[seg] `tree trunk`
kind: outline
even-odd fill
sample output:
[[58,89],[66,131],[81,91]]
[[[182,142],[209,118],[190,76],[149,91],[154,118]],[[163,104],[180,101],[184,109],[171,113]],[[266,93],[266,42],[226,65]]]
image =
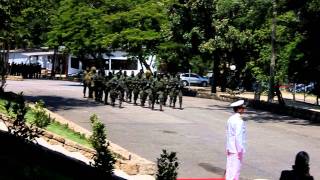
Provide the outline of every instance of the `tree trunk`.
[[145,70],[149,70],[152,74],[152,71],[150,67],[150,66],[143,57],[144,56],[139,55],[138,57],[141,64],[142,62],[143,66],[147,69]]
[[52,62],[51,77],[52,78],[56,77],[55,76],[55,66],[57,58],[57,46],[56,48],[55,46],[54,51]]
[[218,83],[217,83],[220,77],[219,66],[220,62],[219,57],[217,59],[216,57],[213,63],[213,82],[211,90],[211,93],[216,93],[217,91],[217,87]]
[[276,95],[278,99],[278,103],[283,106],[285,106],[285,102],[283,98],[281,93],[279,84],[278,83],[276,88],[275,86],[275,89]]
[[254,99],[254,100],[259,101],[260,101],[261,93],[261,84],[259,83],[258,82],[255,88]]
[[10,46],[8,43],[7,46],[4,45],[3,53],[1,61],[2,61],[1,68],[2,68],[2,72],[0,72],[1,74],[0,73],[1,77],[1,80],[0,93],[3,93],[4,92],[4,88],[6,83],[6,79],[8,63],[9,58]]

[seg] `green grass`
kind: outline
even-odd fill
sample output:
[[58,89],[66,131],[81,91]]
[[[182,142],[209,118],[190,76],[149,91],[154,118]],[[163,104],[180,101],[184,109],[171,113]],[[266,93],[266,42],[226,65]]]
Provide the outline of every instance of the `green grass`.
[[[85,136],[85,135],[75,131],[69,128],[67,124],[62,124],[58,122],[54,121],[53,121],[44,129],[48,130],[48,131],[61,136],[67,139],[88,147],[92,147],[89,141]],[[31,108],[28,108],[28,110],[25,116],[27,123],[32,124],[35,119],[34,113],[33,112]],[[8,101],[0,98],[0,112],[5,114],[9,114],[8,113],[4,107],[7,102]]]
[[58,122],[55,121],[51,123],[46,127],[46,131],[47,130],[54,133],[66,138],[66,139],[71,140],[78,143],[88,147],[91,147],[91,144],[90,144],[88,139],[82,134],[78,132],[76,132],[70,129],[67,125],[61,124]]

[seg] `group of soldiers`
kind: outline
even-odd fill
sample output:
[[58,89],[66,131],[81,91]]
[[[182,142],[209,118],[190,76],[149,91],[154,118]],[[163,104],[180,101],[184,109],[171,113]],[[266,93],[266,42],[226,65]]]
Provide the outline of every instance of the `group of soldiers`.
[[9,74],[15,76],[22,76],[24,79],[29,78],[40,78],[41,72],[41,65],[39,64],[28,64],[20,63],[22,64],[17,64],[13,62],[14,63],[9,64]]
[[114,107],[117,99],[119,103],[119,108],[121,108],[123,102],[133,103],[134,105],[138,105],[138,99],[140,100],[139,105],[144,107],[148,102],[148,107],[154,110],[155,104],[159,104],[160,108],[160,111],[163,111],[163,106],[167,106],[168,96],[169,98],[169,106],[175,109],[176,105],[177,100],[178,101],[180,110],[182,108],[182,94],[183,86],[178,75],[172,76],[174,75],[159,74],[155,71],[153,74],[149,71],[144,72],[141,70],[136,76],[132,70],[130,77],[128,76],[126,71],[122,72],[121,69],[118,73],[110,72],[105,76],[104,69],[97,71],[95,67],[90,68],[92,69],[87,68],[84,72],[83,79],[83,87],[84,85],[83,94],[86,99],[87,89],[89,90],[88,94],[88,98],[94,98],[98,102],[104,102],[105,105],[109,104]]

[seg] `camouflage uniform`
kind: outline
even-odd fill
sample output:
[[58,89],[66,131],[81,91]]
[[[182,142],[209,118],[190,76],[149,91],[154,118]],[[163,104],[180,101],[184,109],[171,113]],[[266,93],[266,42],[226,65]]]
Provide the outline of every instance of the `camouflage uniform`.
[[105,93],[104,98],[104,104],[106,104],[107,106],[108,102],[108,98],[111,88],[111,80],[113,77],[112,73],[110,71],[108,75],[108,76],[105,77],[104,84],[104,95]]
[[132,93],[134,89],[134,77],[135,79],[134,74],[134,73],[132,70],[131,76],[126,79],[126,88],[127,86],[126,91],[126,98],[128,102],[131,102],[132,100]]
[[94,89],[95,85],[93,80],[94,78],[95,75],[96,77],[96,69],[95,67],[91,67],[91,69],[89,73],[90,80],[89,93],[89,98],[93,98]]
[[110,86],[110,95],[111,105],[114,106],[115,106],[115,101],[118,96],[117,90],[118,84],[118,80],[117,76],[115,77],[114,77],[108,82]]
[[179,99],[178,98],[179,102],[179,106],[181,110],[182,106],[182,93],[183,85],[181,81],[180,80],[179,76],[178,76],[174,78],[173,78],[171,82],[170,83],[171,87],[170,98],[170,106],[172,105],[173,108],[175,108],[175,103],[176,105],[177,96]]
[[86,95],[86,91],[88,87],[89,90],[91,83],[91,79],[89,69],[88,67],[84,72],[83,77],[83,96],[85,99]]
[[145,78],[144,76],[140,81],[140,96],[141,106],[144,106],[145,104],[146,99],[147,99],[150,87],[150,74],[148,75],[147,73]]
[[156,93],[158,100],[159,98],[160,104],[160,111],[164,110],[163,109],[163,105],[165,104],[165,97],[166,83],[162,76],[160,76],[158,80],[158,81],[155,82],[155,88],[157,93]]
[[138,73],[136,77],[133,78],[133,94],[134,98],[133,96],[134,101],[134,105],[137,105],[137,100],[139,95],[140,89],[140,84],[142,79],[140,78],[142,78],[142,74],[140,73]]
[[103,70],[99,70],[98,75],[94,76],[94,83],[95,97],[95,101],[100,102],[102,101],[104,86],[104,75]]

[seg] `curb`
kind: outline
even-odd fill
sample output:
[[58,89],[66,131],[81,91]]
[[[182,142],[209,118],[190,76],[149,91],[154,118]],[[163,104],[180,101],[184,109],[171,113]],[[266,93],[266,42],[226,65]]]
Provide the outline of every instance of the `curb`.
[[[156,171],[156,164],[144,158],[125,149],[118,145],[113,143],[109,140],[108,141],[110,145],[109,147],[112,152],[115,153],[116,157],[120,158],[120,161],[116,163],[116,167],[120,167],[118,168],[123,171],[130,175],[155,175]],[[86,129],[78,125],[71,121],[66,119],[59,115],[47,109],[46,108],[47,113],[58,122],[68,125],[70,129],[72,129],[75,131],[85,134],[86,137],[90,137],[92,133]]]
[[212,95],[205,93],[198,92],[196,97],[202,98],[213,99],[228,102],[232,102],[241,99],[245,100],[248,104],[248,106],[253,108],[255,109],[267,111],[281,115],[286,115],[307,120],[308,120],[313,123],[320,123],[320,112],[310,110],[291,106],[283,106],[279,104],[271,103],[263,101],[256,100],[245,98],[235,96],[221,95],[220,96],[213,94]]

